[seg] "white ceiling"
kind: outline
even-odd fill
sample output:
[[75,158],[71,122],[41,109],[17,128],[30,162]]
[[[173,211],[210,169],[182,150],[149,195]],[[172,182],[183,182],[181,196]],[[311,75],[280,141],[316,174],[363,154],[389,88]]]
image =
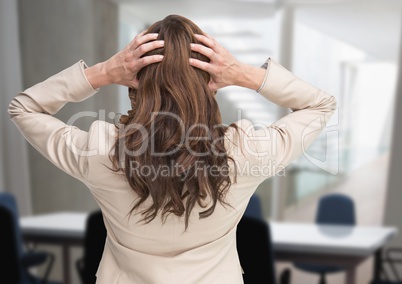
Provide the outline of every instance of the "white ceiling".
[[231,19],[236,18],[260,18],[269,17],[273,15],[277,6],[274,4],[275,0],[260,1],[242,0],[243,1],[235,0],[155,0],[117,0],[124,8],[123,14],[128,15],[136,20],[142,20],[149,22],[154,22],[162,19],[170,14],[178,14],[194,20],[199,19],[206,19],[227,18]]
[[396,62],[399,54],[399,45],[401,34],[401,22],[402,0],[397,0],[112,0],[121,4],[121,16],[127,24],[131,21],[138,24],[138,22],[151,23],[161,19],[170,14],[179,14],[187,17],[195,21],[213,21],[218,19],[222,21],[227,20],[234,23],[246,20],[255,21],[261,19],[273,18],[282,7],[290,6],[295,7],[296,20],[313,27],[317,30],[357,47],[380,59]]
[[365,51],[374,57],[384,60],[395,62],[398,60],[402,25],[401,21],[402,9],[402,1],[398,0],[366,0],[364,1],[347,1],[340,3],[335,3],[327,6],[323,5],[305,5],[297,7],[297,20],[315,29],[354,46]]

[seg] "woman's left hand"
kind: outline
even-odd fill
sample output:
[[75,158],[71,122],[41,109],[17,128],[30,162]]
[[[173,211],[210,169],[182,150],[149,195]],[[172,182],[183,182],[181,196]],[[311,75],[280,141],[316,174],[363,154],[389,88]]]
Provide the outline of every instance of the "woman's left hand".
[[123,85],[132,88],[137,88],[138,84],[137,73],[144,67],[150,64],[162,61],[164,55],[156,55],[141,57],[146,53],[150,51],[164,46],[164,41],[160,40],[156,40],[158,35],[159,34],[153,33],[145,34],[146,30],[136,36],[130,44],[106,61],[85,69],[85,72],[88,79],[93,88],[96,89],[105,85],[114,84]]
[[263,81],[266,72],[265,69],[257,68],[239,61],[227,50],[222,46],[212,37],[206,34],[202,35],[195,34],[196,38],[203,44],[191,44],[191,50],[202,54],[210,59],[210,61],[206,62],[192,58],[190,58],[190,65],[205,71],[211,75],[211,79],[209,83],[209,86],[212,91],[216,91],[221,88],[232,85],[235,85],[248,88],[255,90],[259,89]]

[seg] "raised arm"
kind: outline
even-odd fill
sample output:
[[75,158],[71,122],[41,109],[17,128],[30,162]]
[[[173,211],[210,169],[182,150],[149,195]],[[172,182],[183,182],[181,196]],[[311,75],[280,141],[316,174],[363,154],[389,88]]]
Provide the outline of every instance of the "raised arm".
[[[12,120],[32,146],[59,168],[78,179],[82,179],[86,173],[86,164],[88,155],[96,155],[98,150],[89,148],[90,136],[87,132],[66,124],[51,115],[57,113],[67,102],[78,102],[86,99],[96,93],[98,88],[110,84],[119,84],[135,88],[138,83],[136,75],[141,68],[149,64],[161,61],[163,57],[159,55],[142,57],[146,52],[163,46],[163,41],[156,41],[157,34],[145,34],[141,33],[125,48],[104,62],[88,67],[81,61],[40,83],[20,93],[11,101],[8,110]],[[90,129],[97,127],[98,123],[94,123]]]
[[256,90],[267,99],[274,103],[283,107],[289,108],[294,111],[272,124],[257,130],[253,126],[250,121],[242,121],[237,122],[243,131],[237,139],[240,144],[246,146],[243,152],[248,159],[258,163],[262,169],[264,165],[271,165],[280,170],[303,153],[319,134],[326,125],[336,108],[336,101],[334,97],[300,79],[272,59],[267,60],[267,70],[250,66],[240,62],[235,58],[214,39],[207,35],[200,35],[196,37],[205,45],[193,44],[192,49],[203,54],[209,58],[211,62],[204,62],[193,59],[189,60],[191,65],[211,73],[210,87],[214,90],[231,85],[235,85]]

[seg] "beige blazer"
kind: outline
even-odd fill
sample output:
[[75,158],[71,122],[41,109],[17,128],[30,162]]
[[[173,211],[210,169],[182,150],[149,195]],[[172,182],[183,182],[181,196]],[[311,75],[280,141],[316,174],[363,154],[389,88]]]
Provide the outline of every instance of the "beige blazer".
[[97,284],[114,284],[209,283],[222,283],[233,284],[242,283],[242,270],[240,266],[236,248],[236,226],[243,214],[250,198],[259,184],[286,166],[306,149],[324,127],[336,108],[336,99],[298,78],[271,59],[267,72],[265,84],[260,92],[265,98],[280,106],[291,108],[293,112],[271,125],[256,130],[249,120],[237,121],[240,131],[228,130],[225,139],[225,145],[229,155],[233,157],[238,168],[237,183],[233,184],[229,190],[227,200],[231,206],[226,208],[218,204],[212,216],[200,220],[197,214],[204,209],[195,207],[190,217],[188,230],[184,231],[183,217],[169,216],[163,225],[159,217],[148,224],[139,223],[139,215],[127,216],[136,197],[122,173],[116,173],[106,168],[111,165],[108,154],[115,141],[116,129],[114,125],[101,121],[95,121],[87,132],[65,123],[52,116],[68,102],[78,102],[88,98],[96,93],[87,80],[84,73],[85,63],[81,61],[57,74],[17,95],[12,101],[9,107],[11,118],[24,136],[41,154],[62,170],[81,181],[88,187],[102,210],[107,230],[107,239],[102,259],[97,274]]

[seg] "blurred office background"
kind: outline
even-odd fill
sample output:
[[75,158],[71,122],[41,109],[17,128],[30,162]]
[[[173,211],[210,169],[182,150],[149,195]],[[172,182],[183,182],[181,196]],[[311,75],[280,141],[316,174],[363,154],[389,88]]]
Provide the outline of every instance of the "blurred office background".
[[[402,108],[400,69],[402,49],[400,44],[402,1],[396,0],[194,0],[73,0],[69,1],[55,0],[0,0],[0,105],[1,109],[0,156],[0,191],[9,191],[17,196],[21,214],[27,215],[58,211],[91,211],[98,207],[85,186],[54,167],[25,142],[8,118],[7,107],[12,97],[20,91],[83,59],[90,65],[106,60],[147,26],[169,14],[180,14],[191,19],[220,42],[239,59],[255,66],[260,66],[270,56],[300,77],[335,96],[338,102],[338,110],[324,131],[304,155],[290,165],[283,175],[265,181],[256,191],[263,201],[265,215],[273,220],[313,222],[318,198],[327,192],[344,192],[356,201],[358,225],[393,225],[402,229],[402,183],[400,174],[402,153],[398,146],[402,144],[402,117],[398,111]],[[230,87],[220,91],[217,96],[225,124],[244,118],[249,119],[257,125],[270,124],[288,112],[267,101],[253,91]],[[75,123],[86,130],[94,119],[110,120],[109,113],[127,112],[129,104],[125,88],[111,86],[101,90],[99,94],[83,103],[66,105],[56,116],[66,121],[77,112],[87,110],[98,113],[97,117],[82,118]],[[370,259],[359,267],[358,283],[369,283],[371,264]],[[296,272],[292,283],[313,283],[317,277]],[[341,283],[342,274],[329,277],[329,283]],[[392,244],[402,246],[402,233]],[[60,271],[55,268],[53,278],[59,278]]]

